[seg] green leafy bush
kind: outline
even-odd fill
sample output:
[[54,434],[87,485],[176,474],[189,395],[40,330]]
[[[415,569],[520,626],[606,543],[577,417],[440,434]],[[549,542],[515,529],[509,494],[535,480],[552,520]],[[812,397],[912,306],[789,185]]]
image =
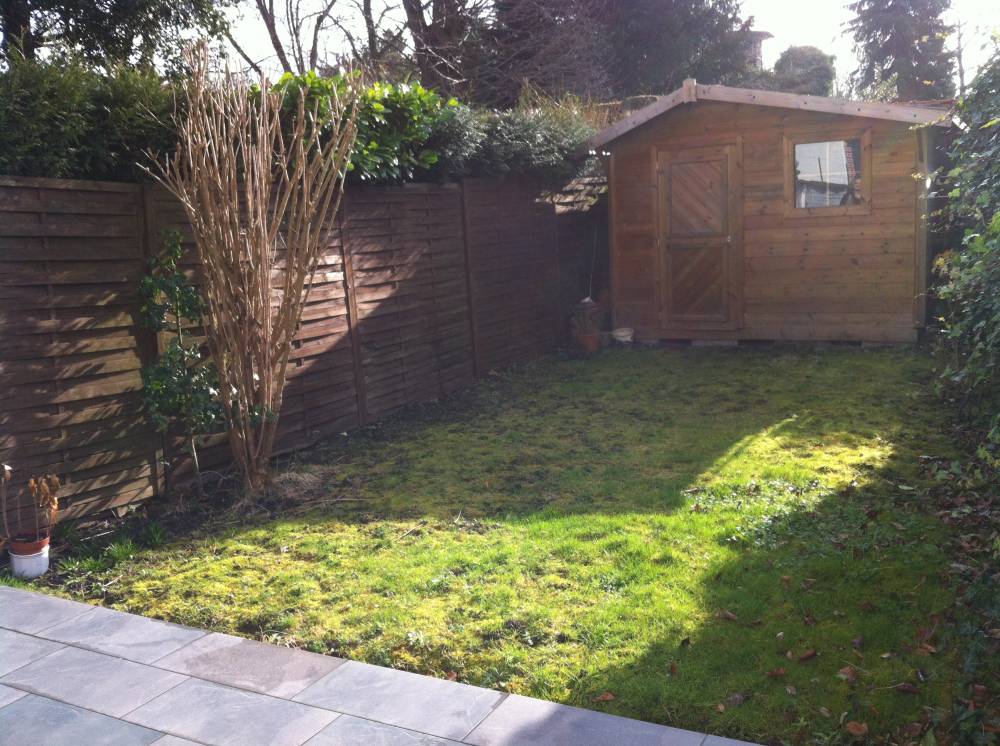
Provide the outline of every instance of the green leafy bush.
[[419,85],[376,83],[363,91],[359,101],[358,122],[358,134],[350,167],[359,180],[369,182],[395,182],[410,181],[430,171],[439,161],[441,154],[428,146],[439,120],[444,119],[446,109],[459,106],[455,99],[444,102],[438,94]]
[[475,161],[483,146],[483,142],[486,135],[484,115],[463,103],[443,108],[434,125],[426,147],[438,154],[438,162],[418,175],[424,180],[440,181],[459,178],[471,173]]
[[[358,101],[358,133],[350,167],[352,181],[377,184],[456,179],[466,175],[489,176],[528,174],[554,179],[570,177],[580,166],[576,155],[593,130],[573,107],[545,101],[536,101],[508,111],[475,110],[452,99],[445,101],[437,93],[416,84],[375,83],[362,91]],[[286,73],[274,86],[287,93],[286,107],[296,106],[299,93],[306,88],[308,99],[333,96],[349,83],[343,76],[322,77],[312,73],[301,75]]]
[[488,114],[485,119],[485,132],[480,149],[474,159],[472,171],[478,175],[534,174],[543,178],[554,180],[569,178],[580,168],[577,154],[593,130],[572,111],[553,106],[543,107],[522,107]]
[[179,266],[183,253],[180,235],[175,231],[165,232],[162,250],[150,260],[150,271],[140,282],[140,318],[143,325],[155,332],[169,332],[169,340],[154,362],[142,370],[144,405],[155,426],[162,432],[175,428],[183,433],[193,464],[199,493],[203,493],[197,447],[198,436],[221,431],[225,422],[223,408],[219,400],[219,379],[217,370],[211,360],[204,357],[199,346],[187,330],[192,326],[201,326],[205,306],[199,291]]
[[[416,84],[376,83],[362,90],[358,100],[358,134],[350,168],[352,181],[376,184],[457,179],[467,175],[486,176],[529,174],[556,180],[571,176],[579,167],[578,153],[592,130],[582,113],[567,103],[536,99],[507,111],[476,110]],[[122,67],[104,75],[68,58],[38,63],[16,62],[0,75],[0,174],[133,181],[146,175],[138,164],[148,164],[148,152],[164,153],[173,148],[173,86],[152,73]],[[322,99],[344,94],[358,79],[337,75],[324,77],[312,72],[300,75],[286,73],[273,86],[286,94],[285,108],[295,107],[303,89],[319,117],[328,116],[329,108]]]
[[945,361],[940,379],[947,393],[961,402],[965,416],[973,425],[984,429],[987,434],[980,451],[980,460],[994,470],[998,464],[997,454],[1000,447],[1000,310],[1000,56],[998,52],[980,72],[965,99],[959,102],[956,114],[962,126],[949,151],[954,166],[947,176],[951,186],[947,215],[953,222],[966,227],[961,248],[940,256],[936,265],[943,281],[936,292],[944,304],[940,348]]
[[[441,169],[436,169],[442,154],[450,149],[451,141],[443,135],[461,138],[464,133],[459,129],[447,127],[444,123],[455,120],[454,110],[460,107],[455,99],[446,102],[436,93],[419,85],[377,83],[362,90],[358,98],[357,122],[358,132],[349,168],[352,181],[368,183],[398,183],[428,177],[432,172],[446,177],[449,170],[445,159]],[[345,92],[350,81],[342,75],[325,77],[310,72],[305,74],[285,73],[273,87],[285,93],[285,109],[290,110],[298,105],[298,97],[305,89],[309,108],[316,105],[321,116],[330,109],[321,101]]]
[[70,59],[56,58],[45,62],[10,61],[6,70],[0,72],[0,174],[107,180],[136,180],[143,172],[137,164],[148,163],[147,151],[163,152],[171,148],[175,140],[170,119],[174,107],[171,87],[154,73],[122,67],[103,74]]

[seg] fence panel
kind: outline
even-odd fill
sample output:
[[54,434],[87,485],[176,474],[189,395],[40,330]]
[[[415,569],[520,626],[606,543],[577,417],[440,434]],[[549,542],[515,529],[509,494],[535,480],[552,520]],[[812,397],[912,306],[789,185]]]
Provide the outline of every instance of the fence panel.
[[472,179],[463,182],[470,290],[472,295],[478,374],[546,353],[555,346],[558,321],[558,259],[553,205],[542,198],[542,190],[528,179],[513,178],[508,180]]
[[405,187],[349,190],[343,216],[346,249],[351,265],[351,288],[357,316],[357,332],[361,354],[366,418],[376,421],[404,405],[439,397],[473,380],[473,376],[462,226],[461,193],[456,185],[414,185]]
[[[460,184],[350,188],[314,278],[290,359],[277,448],[286,452],[384,417],[409,404],[441,397],[493,369],[540,354],[554,346],[561,323],[556,219],[553,205],[531,181],[473,179]],[[164,341],[137,327],[138,283],[167,228],[181,231],[186,250],[183,266],[197,282],[199,266],[183,209],[164,189],[152,186],[0,177],[0,460],[14,464],[20,484],[31,475],[54,472],[64,479],[64,518],[124,505],[164,492],[170,479],[182,480],[189,468],[180,437],[155,433],[141,410],[141,367]],[[225,467],[229,457],[224,437],[210,437],[201,452],[203,467]]]
[[0,178],[0,443],[0,460],[15,465],[15,491],[33,474],[56,473],[67,482],[61,492],[65,517],[118,506],[154,495],[158,476],[158,438],[142,414],[140,396],[144,341],[135,321],[138,282],[144,270],[143,228],[139,189],[136,185]]

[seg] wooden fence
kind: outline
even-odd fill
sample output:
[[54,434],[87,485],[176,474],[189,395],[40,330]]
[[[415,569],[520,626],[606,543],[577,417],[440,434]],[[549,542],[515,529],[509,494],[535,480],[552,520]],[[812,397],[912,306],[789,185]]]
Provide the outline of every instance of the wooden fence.
[[[538,187],[525,180],[469,180],[461,184],[350,188],[313,284],[291,358],[278,445],[280,451],[305,447],[326,437],[382,418],[409,404],[437,398],[467,384],[489,370],[544,353],[555,345],[565,322],[560,308],[559,221],[551,199],[541,199]],[[54,473],[64,478],[63,517],[73,517],[124,505],[162,493],[180,465],[178,442],[154,432],[141,406],[141,368],[156,355],[157,339],[137,325],[137,285],[166,228],[178,228],[191,241],[181,207],[163,190],[141,185],[0,177],[0,460],[16,468],[15,488],[31,474]],[[209,465],[226,460],[225,442],[217,438],[205,451]]]

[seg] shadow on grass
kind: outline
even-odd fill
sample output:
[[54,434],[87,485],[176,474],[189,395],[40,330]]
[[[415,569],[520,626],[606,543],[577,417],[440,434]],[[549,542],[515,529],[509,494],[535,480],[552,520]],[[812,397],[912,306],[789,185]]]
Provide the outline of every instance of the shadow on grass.
[[[700,618],[692,632],[654,637],[640,653],[621,664],[588,671],[568,698],[579,705],[759,742],[849,741],[844,725],[851,720],[865,724],[872,735],[893,737],[893,742],[916,742],[935,715],[945,715],[957,693],[958,652],[950,648],[943,628],[953,601],[942,538],[943,526],[927,514],[925,481],[913,449],[894,450],[879,468],[864,469],[864,482],[836,490],[818,489],[811,499],[775,499],[774,492],[795,491],[787,483],[758,484],[729,491],[696,491],[691,498],[697,512],[730,514],[721,520],[733,529],[717,537],[730,551],[699,574]],[[811,429],[789,423],[784,435],[808,443],[820,435]],[[606,690],[616,697],[606,704],[595,704],[595,697]],[[773,501],[770,509],[759,510],[761,502]]]
[[[190,624],[284,641],[317,650],[659,722],[758,740],[802,739],[805,732],[840,731],[842,712],[885,732],[918,716],[922,705],[944,702],[951,661],[946,650],[919,657],[913,637],[948,601],[934,523],[919,513],[920,454],[945,448],[936,409],[926,402],[927,361],[909,352],[776,350],[646,350],[608,354],[589,361],[548,359],[306,453],[282,467],[274,488],[286,512],[233,525],[231,515],[182,532],[166,547],[143,554],[135,565],[107,572],[84,592],[127,609]],[[848,664],[858,668],[853,687],[836,676]],[[916,680],[916,695],[890,689]]]

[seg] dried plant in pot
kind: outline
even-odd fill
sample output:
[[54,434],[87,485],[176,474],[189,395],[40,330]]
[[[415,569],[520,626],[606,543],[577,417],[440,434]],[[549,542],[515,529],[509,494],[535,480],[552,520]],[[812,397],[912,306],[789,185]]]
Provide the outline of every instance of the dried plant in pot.
[[0,476],[0,510],[4,534],[9,550],[13,575],[27,580],[40,576],[49,569],[49,544],[53,527],[58,513],[58,492],[62,484],[57,476],[52,475],[29,479],[25,493],[14,495],[10,484],[12,472],[9,466],[3,464]]
[[588,297],[582,301],[575,307],[570,320],[570,324],[577,347],[582,350],[589,353],[597,352],[600,344],[600,335],[602,327],[603,313],[601,306]]

